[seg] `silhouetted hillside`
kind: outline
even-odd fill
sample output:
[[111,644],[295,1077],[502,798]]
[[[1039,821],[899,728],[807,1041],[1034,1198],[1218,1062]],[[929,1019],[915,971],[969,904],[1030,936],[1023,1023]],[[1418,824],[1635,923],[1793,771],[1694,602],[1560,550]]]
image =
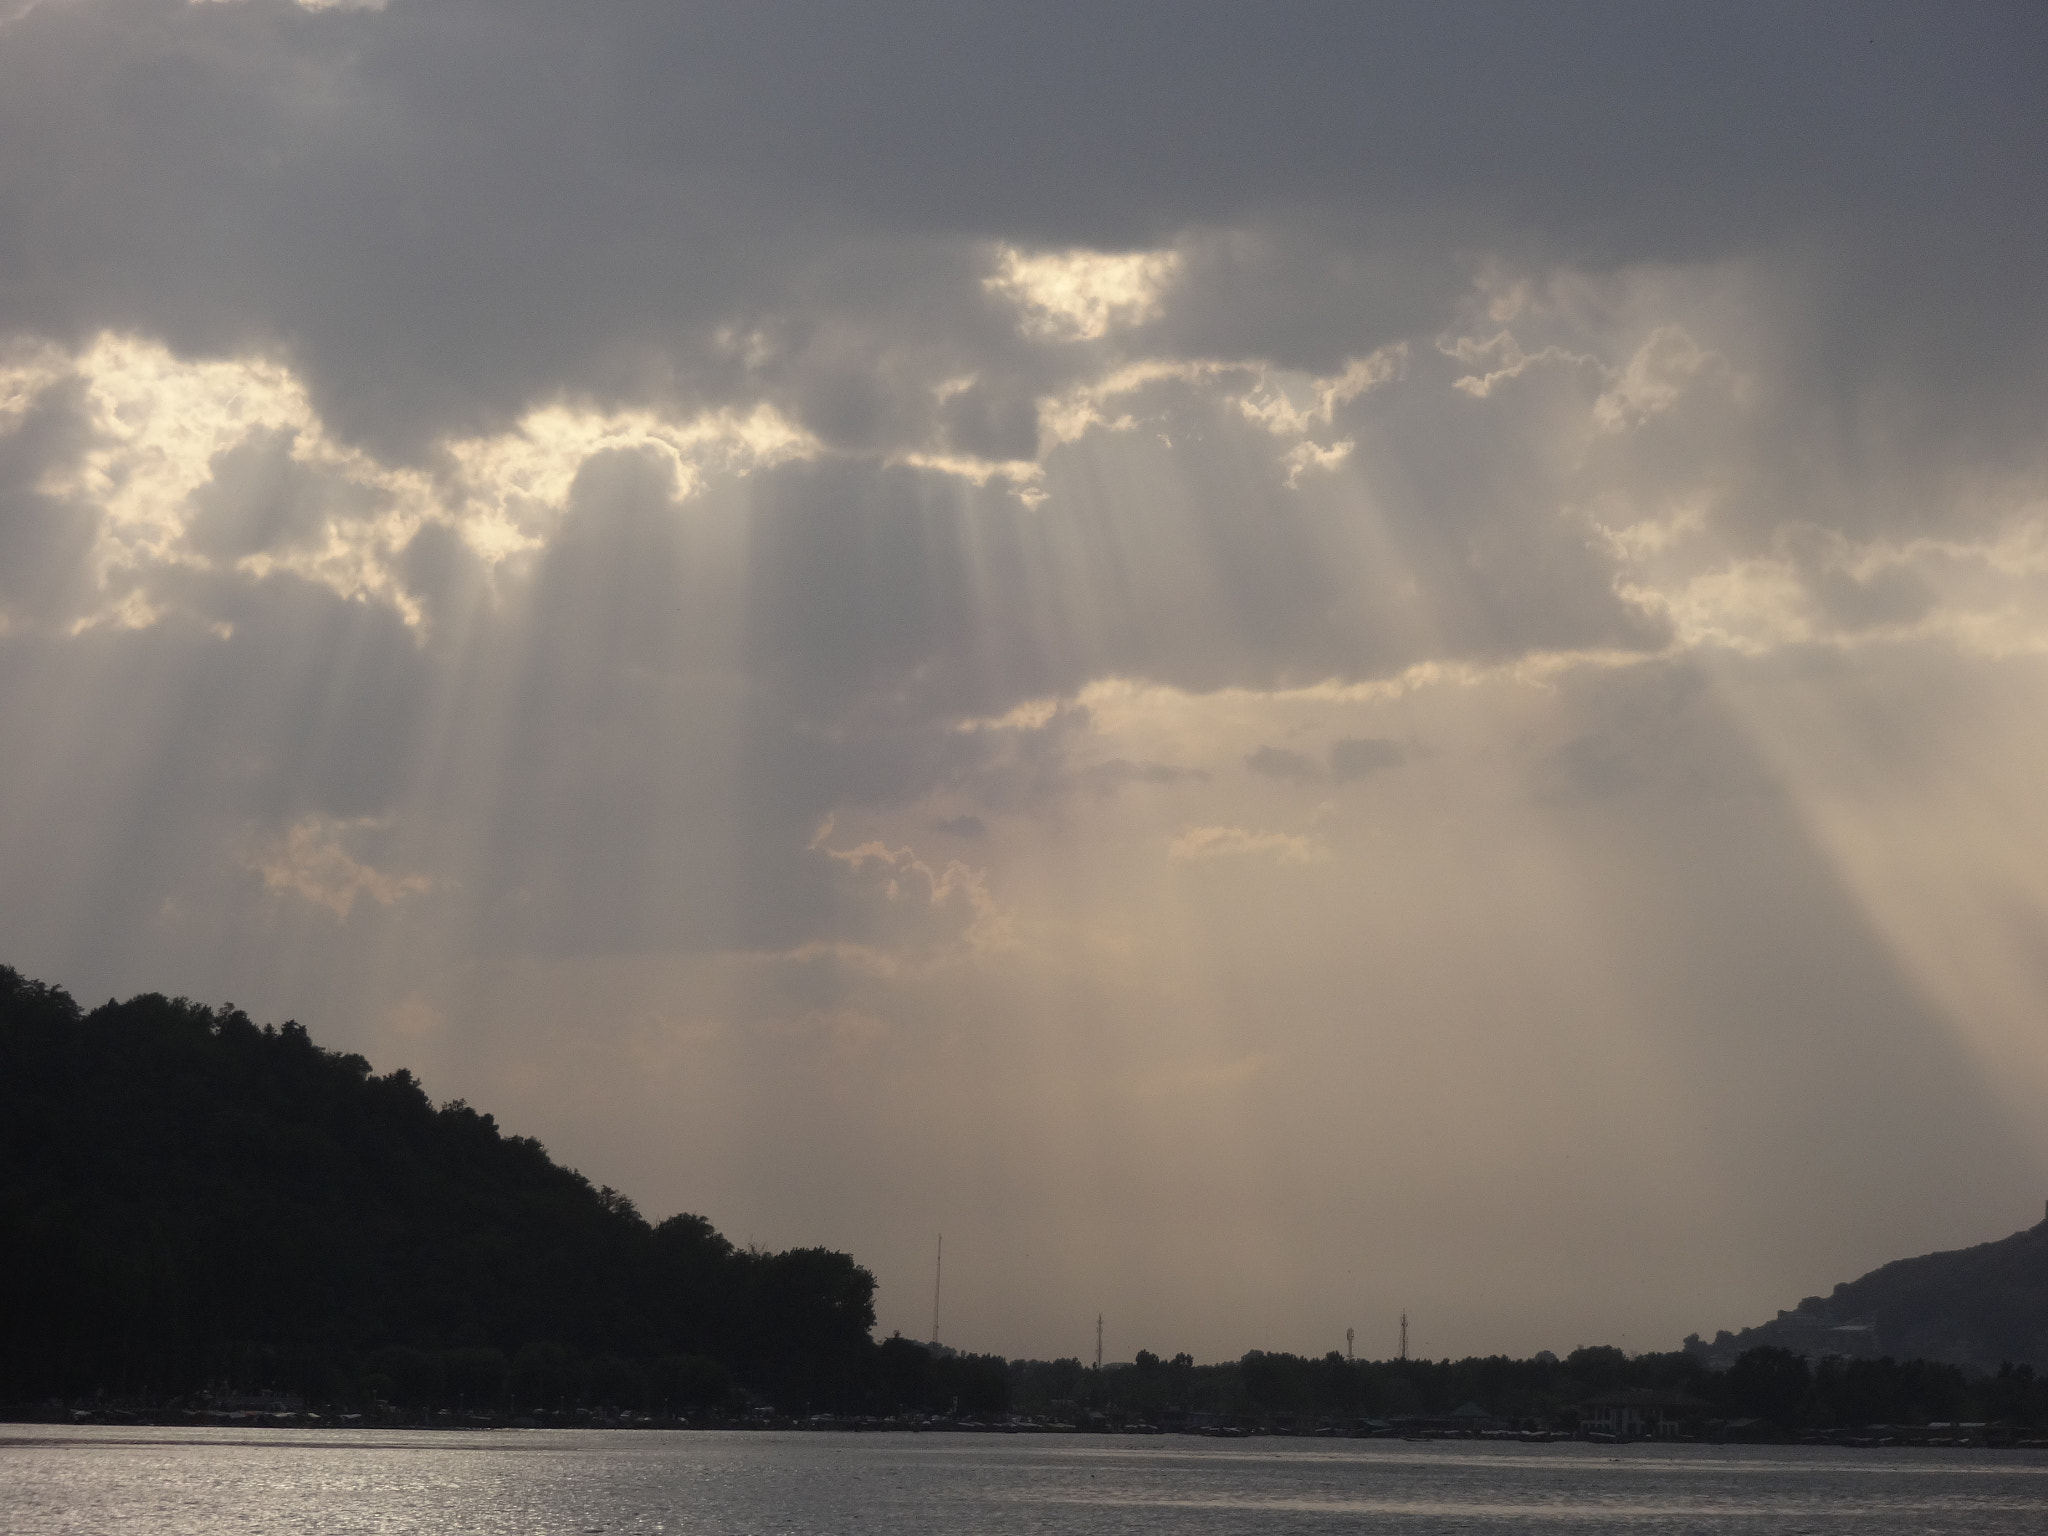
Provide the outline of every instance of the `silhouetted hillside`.
[[649,1224],[626,1198],[552,1162],[536,1140],[502,1134],[492,1118],[457,1102],[436,1108],[407,1071],[376,1075],[362,1058],[320,1049],[297,1023],[259,1027],[241,1013],[148,994],[83,1013],[66,993],[0,970],[0,1401],[105,1391],[163,1398],[211,1383],[272,1386],[323,1398],[379,1395],[410,1402],[687,1404],[725,1395],[729,1377],[795,1407],[856,1399],[874,1374],[873,1277],[845,1255],[816,1248],[773,1254],[737,1250],[699,1216]]
[[1773,1345],[1816,1356],[1926,1358],[1989,1371],[2006,1362],[2048,1365],[2048,1220],[1999,1241],[1895,1261],[1836,1288],[1828,1298],[1810,1297],[1772,1321],[1734,1335],[1723,1330],[1709,1347],[1688,1343],[1724,1359],[1754,1346]]

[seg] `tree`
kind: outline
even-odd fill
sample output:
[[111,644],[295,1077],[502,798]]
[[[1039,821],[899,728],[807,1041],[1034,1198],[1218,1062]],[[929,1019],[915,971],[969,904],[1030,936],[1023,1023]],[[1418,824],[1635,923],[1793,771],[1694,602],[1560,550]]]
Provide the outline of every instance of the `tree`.
[[1740,1415],[1761,1418],[1787,1428],[1798,1425],[1813,1382],[1805,1359],[1778,1346],[1759,1346],[1741,1354],[1727,1372],[1725,1387],[1730,1404]]
[[441,1398],[444,1388],[443,1362],[439,1354],[413,1347],[393,1345],[375,1350],[365,1362],[366,1383],[374,1378],[382,1396],[399,1405],[412,1408],[434,1407]]
[[550,1341],[539,1341],[524,1346],[512,1362],[511,1380],[516,1406],[558,1412],[581,1401],[587,1377],[585,1362],[575,1349]]
[[503,1351],[494,1347],[456,1349],[445,1353],[443,1361],[446,1393],[461,1407],[471,1410],[487,1410],[495,1407],[502,1401],[510,1379],[510,1364]]
[[492,1118],[457,1100],[437,1108],[408,1070],[377,1075],[362,1057],[322,1050],[297,1022],[261,1027],[239,1010],[146,993],[85,1012],[66,994],[0,966],[0,1254],[0,1316],[19,1320],[0,1352],[0,1401],[109,1391],[171,1397],[214,1383],[349,1396],[366,1383],[403,1401],[502,1402],[512,1356],[552,1400],[572,1400],[583,1384],[526,1352],[542,1344],[597,1363],[601,1397],[648,1400],[642,1378],[663,1357],[708,1359],[749,1386],[826,1406],[855,1405],[871,1393],[874,1277],[846,1255],[819,1249],[740,1254],[701,1217],[682,1214],[651,1226],[629,1199],[553,1162],[538,1141],[504,1134]]

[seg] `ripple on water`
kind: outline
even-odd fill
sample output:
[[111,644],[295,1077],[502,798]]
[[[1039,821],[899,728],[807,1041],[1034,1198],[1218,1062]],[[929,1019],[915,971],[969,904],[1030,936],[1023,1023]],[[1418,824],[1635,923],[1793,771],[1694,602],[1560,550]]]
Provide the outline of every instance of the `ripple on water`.
[[1387,1531],[1411,1536],[1506,1531],[1894,1536],[1945,1531],[2038,1536],[2048,1504],[2048,1456],[2034,1452],[1845,1451],[1791,1448],[1392,1445],[1083,1437],[527,1431],[415,1433],[15,1427],[0,1437],[0,1527],[15,1536],[131,1529],[171,1536],[304,1530],[389,1536],[558,1532],[807,1536],[856,1531],[962,1536],[1003,1534]]

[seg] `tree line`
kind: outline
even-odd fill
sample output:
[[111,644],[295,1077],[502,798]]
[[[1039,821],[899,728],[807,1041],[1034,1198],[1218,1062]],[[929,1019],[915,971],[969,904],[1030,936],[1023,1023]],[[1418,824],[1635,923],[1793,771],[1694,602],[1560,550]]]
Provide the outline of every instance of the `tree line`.
[[[2037,1379],[2029,1365],[2005,1366],[1995,1375],[1972,1377],[1954,1365],[1929,1360],[1808,1360],[1783,1348],[1764,1346],[1743,1353],[1728,1370],[1717,1371],[1685,1351],[1631,1356],[1612,1346],[1589,1346],[1558,1359],[1546,1352],[1526,1361],[1502,1357],[1353,1361],[1334,1351],[1319,1357],[1253,1350],[1237,1361],[1197,1366],[1185,1353],[1168,1360],[1141,1350],[1131,1366],[1097,1372],[1076,1360],[1008,1362],[1000,1375],[1008,1393],[1003,1410],[1045,1413],[1068,1407],[1161,1423],[1185,1415],[1338,1423],[1442,1417],[1470,1403],[1507,1423],[1536,1430],[1577,1425],[1576,1406],[1605,1392],[1634,1390],[1686,1395],[1700,1401],[1700,1419],[1756,1419],[1784,1429],[1975,1420],[2048,1425],[2048,1379]],[[998,1373],[989,1372],[991,1398]]]
[[736,1387],[783,1404],[852,1407],[873,1395],[873,1276],[846,1255],[816,1247],[773,1253],[735,1247],[698,1215],[648,1222],[627,1198],[553,1162],[537,1140],[504,1134],[491,1117],[458,1102],[435,1106],[408,1071],[374,1074],[363,1057],[320,1049],[298,1023],[258,1026],[239,1010],[147,994],[84,1011],[66,992],[0,967],[0,1400],[19,1403],[96,1394],[163,1402],[215,1386],[293,1392],[309,1399],[562,1405],[591,1398],[683,1408],[727,1401]]
[[2048,1385],[2023,1364],[1981,1377],[1929,1360],[1808,1361],[1782,1347],[1755,1347],[1718,1372],[1696,1352],[1635,1356],[1595,1346],[1562,1358],[1358,1361],[1257,1351],[1217,1365],[1142,1351],[1123,1369],[949,1352],[897,1337],[873,1340],[875,1278],[847,1255],[815,1247],[775,1253],[734,1246],[697,1215],[650,1222],[623,1196],[553,1162],[542,1146],[458,1101],[436,1106],[408,1071],[374,1074],[363,1057],[319,1048],[298,1023],[258,1026],[239,1010],[147,994],[84,1011],[66,992],[0,968],[0,1404],[98,1396],[161,1404],[212,1389],[293,1393],[311,1402],[544,1413],[604,1405],[662,1415],[770,1404],[784,1413],[939,1414],[1160,1421],[1191,1415],[1332,1422],[1442,1415],[1470,1402],[1507,1421],[1548,1428],[1590,1395],[1628,1387],[1690,1393],[1716,1418],[1758,1418],[1786,1427],[1976,1419],[2048,1424]]
[[1726,1370],[1711,1369],[1696,1352],[1629,1355],[1613,1346],[1583,1346],[1564,1357],[1365,1360],[1253,1350],[1237,1360],[1199,1366],[1185,1352],[1168,1358],[1141,1349],[1133,1363],[1097,1370],[1072,1357],[1049,1361],[934,1352],[912,1341],[892,1337],[880,1346],[885,1366],[878,1403],[989,1418],[1016,1413],[1055,1420],[1174,1424],[1196,1417],[1223,1422],[1353,1425],[1372,1420],[1444,1419],[1469,1404],[1516,1428],[1577,1428],[1579,1405],[1604,1393],[1633,1390],[1683,1395],[1698,1401],[1701,1421],[1756,1420],[1780,1430],[1967,1421],[2048,1426],[2048,1382],[2023,1363],[1975,1377],[1954,1364],[1925,1360],[1806,1358],[1781,1347],[1761,1346],[1745,1352]]

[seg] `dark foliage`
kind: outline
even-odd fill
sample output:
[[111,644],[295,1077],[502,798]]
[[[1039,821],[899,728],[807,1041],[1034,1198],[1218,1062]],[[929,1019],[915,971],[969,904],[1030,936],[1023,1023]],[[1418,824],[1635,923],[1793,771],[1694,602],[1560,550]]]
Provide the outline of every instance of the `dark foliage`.
[[1725,1388],[1730,1404],[1736,1413],[1784,1425],[1795,1424],[1813,1383],[1806,1360],[1783,1348],[1764,1346],[1745,1352],[1726,1373]]
[[844,1255],[816,1248],[776,1254],[736,1249],[695,1215],[650,1225],[624,1197],[552,1162],[537,1141],[502,1134],[492,1118],[458,1102],[436,1108],[407,1071],[375,1075],[363,1058],[319,1049],[297,1023],[259,1027],[239,1011],[146,994],[84,1013],[66,994],[0,967],[0,1316],[5,1318],[0,1399],[107,1392],[164,1398],[214,1382],[295,1391],[320,1399],[378,1395],[395,1404],[692,1406],[723,1399],[735,1381],[784,1404],[852,1405],[865,1399],[872,1371],[873,1277]]
[[877,1407],[888,1413],[908,1412],[970,1416],[1003,1414],[1011,1402],[1008,1363],[999,1356],[938,1353],[899,1335],[883,1341],[879,1348]]
[[1918,1359],[1902,1362],[1884,1358],[1876,1360],[1824,1359],[1813,1369],[1809,1396],[1803,1404],[1813,1422],[1858,1427],[1874,1424],[1915,1424],[1976,1418],[2031,1422],[2048,1403],[2028,1391],[2034,1378],[2030,1367],[2005,1367],[2000,1381],[2019,1381],[2022,1391],[2002,1393],[1996,1389],[1973,1391],[1962,1370],[1952,1364]]
[[[362,1058],[319,1049],[296,1023],[260,1028],[239,1011],[146,994],[85,1013],[63,992],[0,969],[0,1401],[109,1394],[161,1402],[206,1386],[298,1392],[313,1400],[552,1413],[591,1403],[658,1412],[733,1406],[742,1387],[790,1412],[1039,1413],[1058,1419],[1174,1422],[1192,1417],[1304,1423],[1442,1417],[1472,1403],[1499,1419],[1534,1427],[1571,1426],[1576,1405],[1602,1392],[1645,1389],[1697,1398],[1703,1419],[1763,1419],[1783,1429],[1963,1420],[2048,1424],[2048,1383],[2024,1362],[1972,1377],[1951,1362],[1817,1357],[1760,1344],[1716,1372],[1704,1347],[1639,1357],[1601,1345],[1558,1358],[1364,1361],[1261,1352],[1209,1367],[1144,1351],[1120,1369],[950,1353],[897,1337],[872,1342],[874,1278],[844,1254],[737,1250],[699,1216],[648,1223],[625,1197],[591,1183],[459,1101],[436,1108],[407,1071],[375,1075]],[[1961,1255],[2023,1300],[2044,1229]],[[1915,1260],[1865,1278],[1907,1281],[1929,1296],[1937,1264]]]
[[1237,1361],[1197,1367],[1185,1354],[1168,1361],[1142,1350],[1132,1365],[1095,1372],[1075,1360],[1010,1362],[1011,1403],[1016,1410],[1068,1418],[1093,1414],[1170,1424],[1192,1416],[1221,1421],[1337,1425],[1365,1420],[1443,1420],[1465,1405],[1476,1405],[1497,1422],[1528,1429],[1576,1429],[1584,1401],[1610,1391],[1680,1394],[1699,1403],[1695,1423],[1704,1434],[1718,1421],[1759,1420],[1780,1431],[1973,1420],[2025,1425],[2048,1424],[2048,1384],[2023,1364],[1972,1380],[1953,1364],[1925,1361],[1806,1359],[1768,1346],[1746,1353],[1727,1371],[1711,1371],[1698,1355],[1681,1352],[1632,1356],[1609,1345],[1579,1348],[1566,1358],[1348,1361],[1335,1351],[1320,1358],[1254,1351]]

